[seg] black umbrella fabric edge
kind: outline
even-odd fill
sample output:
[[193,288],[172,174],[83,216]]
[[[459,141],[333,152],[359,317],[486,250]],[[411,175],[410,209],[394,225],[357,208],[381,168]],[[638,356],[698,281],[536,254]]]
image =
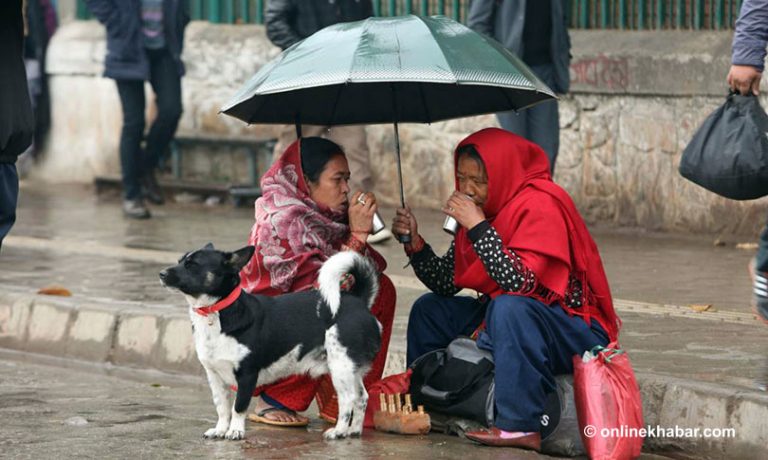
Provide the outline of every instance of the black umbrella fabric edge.
[[[502,88],[492,85],[466,85],[448,84],[427,86],[417,83],[409,83],[410,91],[399,91],[406,102],[415,97],[424,101],[423,91],[426,87],[436,102],[426,104],[422,103],[416,114],[406,112],[409,107],[407,103],[398,103],[401,112],[394,114],[392,107],[390,82],[381,82],[382,92],[377,102],[368,97],[353,97],[345,98],[338,92],[351,89],[360,90],[362,85],[335,85],[331,87],[308,88],[298,91],[278,93],[256,97],[221,111],[227,115],[237,118],[247,123],[276,124],[293,124],[299,114],[302,123],[322,125],[387,124],[397,121],[401,123],[430,123],[453,119],[512,110],[522,110],[543,101],[557,99],[554,93],[541,91],[537,89],[516,87]],[[493,104],[490,110],[469,108],[463,111],[452,111],[453,102],[462,98],[440,97],[441,89],[449,89],[462,86],[467,88],[482,87],[495,91],[499,104]],[[332,108],[332,104],[312,108],[312,101],[319,98],[315,91],[320,91],[333,96],[326,99],[337,101],[344,98],[347,109],[352,105],[361,104],[352,111],[362,114],[358,116],[344,115],[346,109],[342,108],[342,114]],[[504,89],[525,90],[516,94],[514,99],[504,96]],[[287,106],[296,107],[297,111],[291,112],[282,109]]]

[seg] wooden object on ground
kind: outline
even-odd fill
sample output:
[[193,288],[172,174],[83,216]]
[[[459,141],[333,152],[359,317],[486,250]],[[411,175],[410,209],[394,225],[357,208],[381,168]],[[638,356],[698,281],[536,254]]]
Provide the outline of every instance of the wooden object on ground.
[[401,434],[426,434],[430,431],[431,423],[429,415],[424,412],[424,407],[420,405],[415,412],[411,400],[410,394],[406,394],[404,404],[399,394],[393,395],[388,395],[380,394],[380,410],[374,413],[374,425],[376,430]]

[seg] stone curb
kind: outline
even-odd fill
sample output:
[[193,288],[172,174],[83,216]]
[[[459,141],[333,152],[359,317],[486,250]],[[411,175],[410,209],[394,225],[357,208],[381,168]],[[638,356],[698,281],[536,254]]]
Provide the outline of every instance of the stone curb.
[[199,373],[201,369],[195,354],[189,318],[185,312],[127,304],[113,303],[108,307],[76,297],[62,297],[32,296],[28,294],[0,293],[0,347],[62,357],[109,363],[120,366],[135,367],[149,367],[172,372]]
[[[0,292],[0,347],[21,351],[135,368],[149,368],[177,373],[203,375],[195,354],[190,323],[187,313],[156,307],[117,303],[106,306],[76,297],[54,297],[30,295],[26,293]],[[679,428],[734,428],[736,437],[704,438],[655,436],[647,438],[644,447],[648,450],[678,451],[701,458],[766,458],[768,442],[768,396],[753,392],[735,390],[726,386],[640,372],[637,377],[641,389],[645,422],[648,427]],[[388,356],[385,374],[397,372],[405,367],[405,351],[394,343]]]

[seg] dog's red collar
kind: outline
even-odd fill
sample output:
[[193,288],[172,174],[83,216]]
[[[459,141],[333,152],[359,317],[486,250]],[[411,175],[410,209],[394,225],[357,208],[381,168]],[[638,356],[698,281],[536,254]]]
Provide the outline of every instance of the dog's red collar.
[[217,312],[226,308],[233,304],[239,297],[242,290],[239,284],[228,296],[222,299],[215,303],[215,304],[194,309],[195,312],[202,316],[207,316],[213,313]]

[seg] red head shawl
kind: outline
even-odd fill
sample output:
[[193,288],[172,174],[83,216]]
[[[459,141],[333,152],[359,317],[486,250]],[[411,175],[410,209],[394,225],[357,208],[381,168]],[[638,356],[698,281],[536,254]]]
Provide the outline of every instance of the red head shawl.
[[[488,128],[475,133],[463,140],[456,149],[472,144],[482,158],[488,178],[488,196],[483,208],[486,218],[497,231],[506,249],[513,251],[520,257],[524,265],[534,273],[540,285],[549,291],[544,297],[541,290],[535,290],[529,295],[548,304],[557,301],[562,305],[571,273],[583,284],[583,307],[567,310],[571,313],[583,316],[588,323],[595,316],[613,341],[617,337],[620,321],[615,313],[607,280],[597,248],[572,200],[566,191],[552,181],[547,157],[541,148],[519,136],[498,128]],[[494,297],[505,292],[489,277],[473,248],[466,229],[460,228],[455,239],[455,282],[457,286],[469,288]]]

